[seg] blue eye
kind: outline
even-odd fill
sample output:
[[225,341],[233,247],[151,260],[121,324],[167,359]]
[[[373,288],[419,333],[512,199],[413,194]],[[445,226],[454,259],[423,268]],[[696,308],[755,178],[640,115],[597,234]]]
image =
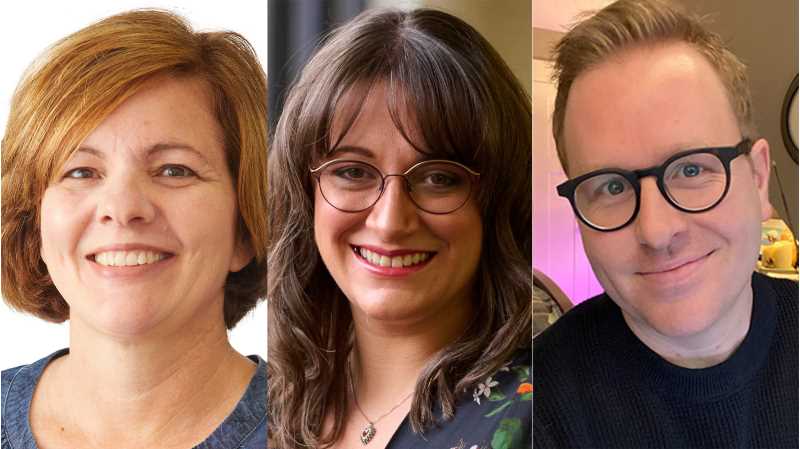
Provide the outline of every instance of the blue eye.
[[617,180],[613,180],[606,184],[605,189],[609,194],[614,195],[619,195],[625,191],[625,186],[622,181]]
[[699,175],[701,171],[701,169],[698,165],[692,164],[687,164],[682,167],[681,170],[682,175],[686,177],[694,177]]
[[159,176],[170,177],[189,177],[196,176],[195,172],[188,168],[182,165],[167,165],[160,168],[158,174]]
[[90,179],[98,176],[95,170],[87,167],[80,167],[69,170],[65,173],[63,177],[65,179]]

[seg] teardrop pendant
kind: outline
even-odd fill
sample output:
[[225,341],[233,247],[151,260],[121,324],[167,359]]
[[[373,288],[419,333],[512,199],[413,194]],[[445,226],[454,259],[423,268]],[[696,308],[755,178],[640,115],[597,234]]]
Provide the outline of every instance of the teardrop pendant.
[[363,428],[361,434],[360,438],[362,445],[367,445],[373,438],[376,432],[375,426],[371,422]]

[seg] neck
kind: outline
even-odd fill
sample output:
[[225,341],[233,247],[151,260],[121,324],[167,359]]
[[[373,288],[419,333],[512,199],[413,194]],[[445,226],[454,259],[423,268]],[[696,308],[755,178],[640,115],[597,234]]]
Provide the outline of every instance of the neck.
[[[192,445],[197,444],[217,427],[238,402],[255,370],[255,366],[230,346],[222,318],[203,317],[180,329],[155,335],[120,338],[103,335],[74,317],[70,326],[70,354],[54,361],[46,371],[59,390],[50,392],[58,398],[51,403],[69,404],[70,421],[79,427],[90,442],[128,441],[133,445],[159,442],[158,446],[170,447],[169,441],[186,447],[186,441],[178,442],[181,438],[197,439]],[[175,429],[197,429],[197,435],[185,434]]]
[[647,346],[666,360],[675,365],[686,368],[697,369],[706,368],[726,361],[740,345],[748,333],[752,313],[753,297],[751,285],[749,281],[738,298],[728,311],[724,312],[711,326],[697,333],[685,336],[670,336],[662,334],[640,320],[631,316],[623,311],[624,319],[634,334]]
[[470,301],[462,301],[452,310],[436,314],[435,324],[428,321],[384,323],[362,316],[354,309],[355,347],[355,355],[353,367],[353,374],[356,380],[358,397],[362,405],[372,402],[383,403],[397,403],[411,393],[422,370],[434,355],[446,346],[460,338],[473,314]]

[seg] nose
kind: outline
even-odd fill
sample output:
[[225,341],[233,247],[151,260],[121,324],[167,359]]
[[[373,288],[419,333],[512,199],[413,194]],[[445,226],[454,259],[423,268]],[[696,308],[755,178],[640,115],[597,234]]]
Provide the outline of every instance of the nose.
[[105,179],[103,188],[98,191],[96,218],[101,224],[115,224],[119,226],[130,226],[152,222],[156,214],[156,208],[153,202],[145,180],[141,179],[134,174],[120,174],[115,176],[109,176]]
[[366,222],[367,227],[373,230],[381,240],[388,242],[396,241],[414,232],[419,224],[418,210],[412,201],[406,189],[406,182],[402,176],[391,176],[386,178],[383,194],[369,212]]
[[640,244],[656,251],[669,250],[679,237],[683,235],[687,229],[686,213],[679,210],[672,206],[660,192],[655,179],[645,178],[641,180],[640,207],[634,226],[637,239]]

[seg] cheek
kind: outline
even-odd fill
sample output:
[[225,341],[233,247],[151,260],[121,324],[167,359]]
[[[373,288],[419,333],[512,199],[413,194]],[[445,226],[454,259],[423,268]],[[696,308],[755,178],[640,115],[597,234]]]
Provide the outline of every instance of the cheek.
[[337,222],[336,211],[328,205],[319,192],[318,190],[315,195],[314,206],[314,236],[315,242],[321,257],[326,266],[331,266],[333,255],[333,250],[336,238],[337,230]]
[[473,201],[455,213],[432,217],[427,221],[426,225],[436,237],[448,243],[454,255],[462,259],[461,263],[469,262],[469,266],[477,266],[481,251],[483,230],[481,217],[477,206]]
[[53,265],[61,261],[78,245],[83,230],[91,220],[92,216],[91,210],[87,207],[83,198],[77,195],[52,189],[47,189],[42,199],[40,216],[41,222],[41,257],[51,270],[57,267]]
[[[173,194],[165,195],[158,201],[160,209],[165,216],[162,230],[158,223],[155,232],[174,233],[185,247],[197,250],[196,256],[202,257],[207,262],[197,262],[201,265],[207,265],[210,260],[218,261],[220,271],[226,272],[235,249],[236,241],[236,228],[238,216],[234,192],[227,191],[213,191],[195,192],[190,195],[177,195]],[[216,237],[209,240],[210,234]]]
[[604,233],[592,230],[581,224],[580,226],[581,238],[585,253],[593,271],[601,282],[610,275],[613,275],[614,269],[628,266],[625,262],[628,258],[626,251],[630,249],[634,249],[638,247],[636,240],[631,231],[631,227],[608,233]]
[[337,245],[339,240],[345,232],[357,226],[359,221],[363,222],[363,214],[357,213],[345,213],[337,210],[328,204],[317,189],[315,194],[314,205],[314,232],[315,240],[322,256],[325,259],[329,250]]

